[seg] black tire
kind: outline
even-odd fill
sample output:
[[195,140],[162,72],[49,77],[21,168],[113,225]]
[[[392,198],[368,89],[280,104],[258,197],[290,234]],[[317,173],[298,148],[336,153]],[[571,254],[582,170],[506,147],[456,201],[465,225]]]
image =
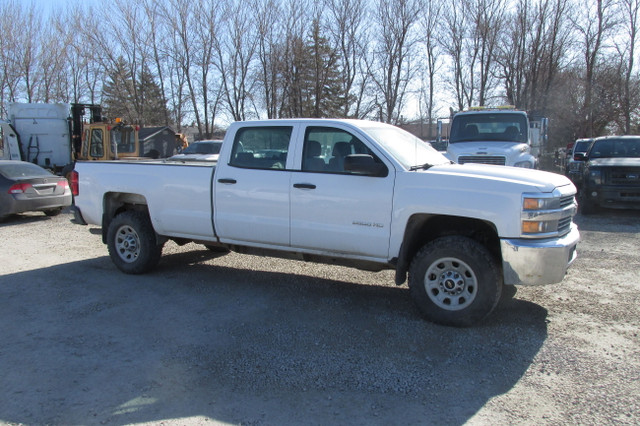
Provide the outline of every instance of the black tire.
[[46,216],[53,217],[58,215],[62,212],[62,208],[55,208],[57,209],[53,209],[45,210],[44,212]]
[[495,259],[487,249],[475,240],[460,236],[449,236],[436,239],[427,244],[415,255],[409,270],[409,286],[411,295],[418,308],[426,319],[437,324],[460,327],[468,327],[487,317],[495,308],[500,300],[503,284],[502,275]]
[[583,215],[589,215],[593,214],[597,211],[597,207],[595,203],[589,200],[586,194],[586,191],[582,190],[579,199],[579,212]]
[[113,263],[123,272],[129,274],[142,274],[154,268],[159,262],[162,252],[163,244],[157,244],[156,236],[149,218],[146,213],[135,211],[125,211],[114,218],[109,225],[107,233],[107,243],[109,254]]

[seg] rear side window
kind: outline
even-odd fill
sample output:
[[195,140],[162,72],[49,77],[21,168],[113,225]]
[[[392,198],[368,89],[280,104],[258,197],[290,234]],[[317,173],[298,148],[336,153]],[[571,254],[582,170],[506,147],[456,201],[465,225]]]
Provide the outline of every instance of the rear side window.
[[285,168],[292,131],[292,127],[288,126],[277,127],[273,126],[266,127],[249,127],[238,130],[235,137],[231,155],[230,165],[236,167],[256,169],[283,169]]

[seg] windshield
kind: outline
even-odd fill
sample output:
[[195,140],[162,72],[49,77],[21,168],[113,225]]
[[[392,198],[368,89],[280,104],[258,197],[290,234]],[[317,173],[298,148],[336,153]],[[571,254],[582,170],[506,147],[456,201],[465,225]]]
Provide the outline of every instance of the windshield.
[[411,134],[397,127],[384,125],[377,125],[366,128],[367,133],[401,164],[408,169],[414,166],[420,166],[425,164],[434,165],[445,164],[450,162],[447,158],[434,149],[427,143],[423,141]]
[[454,143],[474,141],[500,141],[509,142],[526,143],[528,139],[528,128],[526,116],[522,114],[510,114],[506,113],[494,114],[479,113],[479,114],[458,115],[454,118],[451,126],[450,143]]
[[111,129],[111,137],[112,147],[116,145],[118,153],[135,153],[134,128],[130,126],[117,126]]
[[625,138],[623,139],[604,139],[595,141],[589,153],[589,158],[618,158],[625,157],[640,158],[640,138]]

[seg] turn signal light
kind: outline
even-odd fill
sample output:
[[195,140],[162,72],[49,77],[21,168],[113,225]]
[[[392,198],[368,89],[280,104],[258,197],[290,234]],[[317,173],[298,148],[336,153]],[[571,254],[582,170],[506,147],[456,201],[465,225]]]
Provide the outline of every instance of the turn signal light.
[[523,204],[523,208],[526,210],[537,210],[541,209],[544,203],[543,199],[537,198],[524,198]]
[[545,223],[541,221],[523,221],[522,224],[522,232],[526,234],[539,233],[543,232],[544,230],[544,225]]

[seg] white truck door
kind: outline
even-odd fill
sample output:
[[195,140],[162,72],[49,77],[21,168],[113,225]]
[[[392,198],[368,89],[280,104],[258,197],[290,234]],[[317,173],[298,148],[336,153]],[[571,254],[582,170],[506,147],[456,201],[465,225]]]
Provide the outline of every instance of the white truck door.
[[256,124],[256,126],[240,127],[235,134],[228,164],[219,164],[214,176],[215,200],[214,210],[216,233],[225,242],[234,242],[286,246],[290,245],[289,222],[289,191],[291,176],[291,171],[286,168],[290,160],[289,151],[293,126]]
[[291,247],[309,249],[332,253],[342,253],[380,259],[388,259],[394,176],[389,167],[385,166],[386,172],[384,176],[367,176],[350,172],[344,170],[344,159],[346,155],[359,154],[372,155],[374,161],[384,164],[365,144],[350,132],[337,128],[321,126],[308,126],[305,132],[300,170],[292,173],[291,192]]

